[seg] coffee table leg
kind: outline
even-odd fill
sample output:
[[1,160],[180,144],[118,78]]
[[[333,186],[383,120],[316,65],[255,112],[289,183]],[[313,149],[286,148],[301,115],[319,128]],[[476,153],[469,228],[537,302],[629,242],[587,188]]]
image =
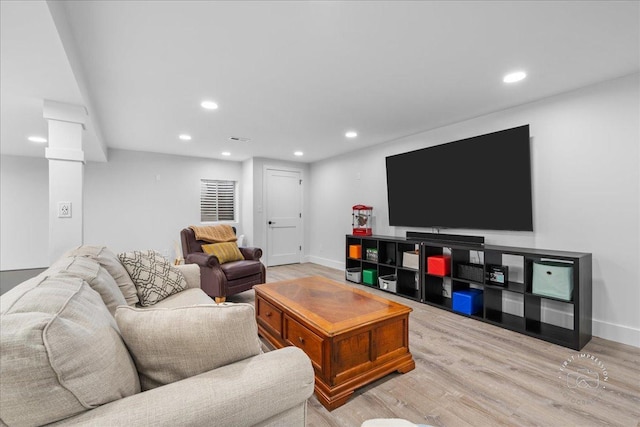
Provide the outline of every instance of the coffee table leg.
[[412,358],[409,363],[407,363],[398,368],[397,371],[399,373],[404,374],[413,370],[414,368],[415,370],[415,362]]
[[316,396],[318,400],[327,410],[331,411],[345,404],[355,391],[353,390],[346,390],[332,396],[327,395],[322,389],[318,387],[318,383],[316,382],[315,390]]

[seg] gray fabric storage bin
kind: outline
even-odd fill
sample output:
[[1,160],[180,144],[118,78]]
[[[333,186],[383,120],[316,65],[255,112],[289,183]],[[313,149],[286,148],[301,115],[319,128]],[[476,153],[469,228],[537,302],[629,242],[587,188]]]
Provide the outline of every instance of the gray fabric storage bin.
[[361,277],[362,273],[360,268],[347,268],[346,271],[346,280],[356,283],[361,283]]
[[572,301],[573,283],[573,264],[559,262],[545,261],[534,261],[533,266],[532,293],[536,295],[555,298],[567,301]]

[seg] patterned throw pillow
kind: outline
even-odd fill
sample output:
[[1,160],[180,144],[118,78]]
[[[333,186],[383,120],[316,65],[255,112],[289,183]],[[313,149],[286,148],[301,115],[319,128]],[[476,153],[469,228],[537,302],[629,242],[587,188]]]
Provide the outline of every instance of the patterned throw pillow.
[[217,243],[202,245],[202,249],[205,253],[209,254],[214,255],[218,258],[220,264],[235,261],[244,260],[244,258],[238,247],[236,242],[226,242],[222,243]]
[[158,302],[171,295],[186,289],[187,285],[186,281],[182,273],[171,265],[161,254],[153,250],[146,251],[137,251],[118,254],[118,257],[130,276],[136,287],[141,306],[150,306]]

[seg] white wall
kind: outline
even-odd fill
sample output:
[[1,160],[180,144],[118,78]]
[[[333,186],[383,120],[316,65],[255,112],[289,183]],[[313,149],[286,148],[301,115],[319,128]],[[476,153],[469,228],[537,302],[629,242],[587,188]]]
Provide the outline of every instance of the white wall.
[[0,156],[0,271],[36,268],[42,268],[49,265],[49,208],[48,161],[44,158],[40,158],[13,156]]
[[[239,222],[232,224],[238,228],[238,235],[245,234],[245,244],[266,248],[266,227],[262,209],[263,201],[263,168],[267,166],[302,170],[304,181],[309,174],[309,165],[302,163],[259,158],[248,160],[244,163],[121,150],[109,150],[109,162],[89,162],[85,165],[84,180],[84,244],[106,245],[116,252],[139,249],[155,249],[171,258],[175,257],[175,245],[179,243],[179,231],[186,226],[200,224],[200,178],[238,180]],[[48,267],[48,168],[47,159],[10,156],[2,156],[2,197],[1,201],[2,249],[0,256],[2,270]],[[307,216],[309,200],[308,186],[303,181],[303,226]],[[309,242],[308,228],[303,227],[303,255],[308,254]],[[41,251],[34,251],[33,247],[43,247]]]
[[254,178],[254,169],[253,167],[254,161],[252,157],[242,163],[242,177],[241,181],[242,193],[242,207],[243,205],[241,221],[243,227],[245,238],[243,244],[245,246],[251,247],[253,245],[254,235],[254,226],[253,222],[254,214],[254,201],[253,196]]
[[[155,249],[173,259],[175,255],[175,245],[180,243],[179,231],[183,228],[200,224],[200,178],[241,181],[242,175],[242,164],[237,162],[120,150],[110,150],[108,163],[87,163],[85,171],[85,210],[84,243],[106,245],[116,252],[143,249]],[[243,218],[243,185],[238,186],[239,213],[238,219]],[[241,223],[236,225],[238,235],[245,234]]]
[[[534,232],[502,232],[479,230],[446,230],[447,233],[483,235],[490,244],[588,252],[593,253],[593,323],[594,335],[640,346],[640,312],[637,305],[640,300],[640,177],[639,173],[640,111],[640,74],[630,76],[430,131],[316,163],[311,165],[310,261],[332,266],[344,267],[344,235],[351,231],[351,206],[360,203],[374,206],[374,234],[404,236],[406,229],[388,226],[385,156],[396,154],[530,123],[534,216]],[[416,197],[425,197],[430,183],[414,183]]]

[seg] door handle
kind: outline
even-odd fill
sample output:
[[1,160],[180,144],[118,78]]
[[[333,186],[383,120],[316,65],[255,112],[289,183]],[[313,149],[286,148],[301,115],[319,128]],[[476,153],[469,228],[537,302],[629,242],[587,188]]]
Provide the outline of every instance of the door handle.
[[268,221],[269,226],[270,225],[275,224],[275,221]]

